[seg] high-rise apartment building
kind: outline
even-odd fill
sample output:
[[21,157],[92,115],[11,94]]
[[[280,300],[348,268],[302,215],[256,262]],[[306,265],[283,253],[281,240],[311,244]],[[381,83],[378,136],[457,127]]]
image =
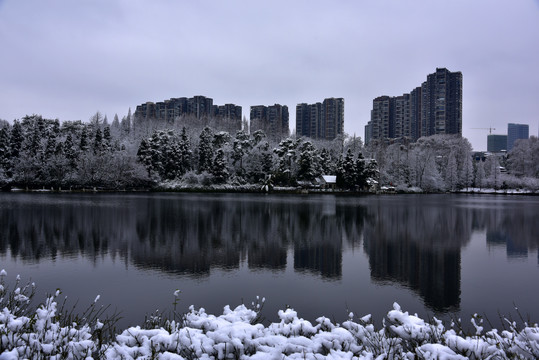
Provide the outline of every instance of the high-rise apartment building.
[[394,114],[393,110],[394,106],[394,98],[387,96],[381,96],[373,100],[373,107],[371,111],[371,121],[370,123],[372,127],[371,131],[372,139],[386,138],[390,138],[394,137]]
[[507,151],[511,151],[513,149],[515,141],[519,139],[529,139],[529,125],[525,124],[520,124],[510,123],[508,124],[507,139]]
[[137,121],[156,120],[172,122],[178,117],[185,116],[191,116],[198,119],[209,118],[216,118],[227,119],[238,123],[241,129],[242,107],[234,104],[216,105],[212,104],[214,99],[199,95],[192,98],[181,97],[179,98],[173,98],[156,103],[148,102],[137,106],[135,111],[134,116]]
[[367,143],[373,139],[409,139],[415,142],[419,137],[440,134],[455,134],[462,135],[462,72],[451,72],[444,68],[437,68],[435,73],[427,75],[427,80],[407,94],[395,97],[383,96],[374,99],[371,114],[371,119],[365,129],[365,138]]
[[304,136],[316,139],[333,140],[338,136],[343,134],[344,128],[344,98],[327,98],[321,103],[309,104],[303,103],[296,105],[296,135],[299,137]]
[[424,130],[421,136],[428,136],[438,134],[462,134],[462,72],[451,72],[444,68],[437,68],[436,72],[427,76],[427,80],[421,88],[426,90],[422,92],[423,98],[422,112],[425,112],[424,120],[425,118]]
[[257,130],[263,130],[269,138],[276,140],[279,140],[289,135],[289,113],[287,105],[273,104],[275,105],[267,106],[261,105],[251,106],[250,113],[250,132],[252,133]]

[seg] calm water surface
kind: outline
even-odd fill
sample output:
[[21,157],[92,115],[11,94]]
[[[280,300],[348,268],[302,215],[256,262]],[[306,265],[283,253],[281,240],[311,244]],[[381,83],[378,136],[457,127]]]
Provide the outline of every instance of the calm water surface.
[[11,282],[17,273],[25,280],[35,281],[43,295],[61,287],[64,295],[86,306],[100,294],[102,302],[120,310],[124,318],[120,326],[141,324],[145,315],[155,310],[170,311],[176,288],[181,290],[180,311],[192,304],[218,315],[226,304],[235,306],[243,302],[249,303],[258,295],[266,297],[264,315],[268,321],[277,321],[277,310],[290,306],[297,310],[300,316],[312,321],[322,315],[342,322],[350,310],[359,315],[371,314],[380,321],[396,300],[405,310],[425,316],[460,316],[467,320],[472,313],[486,314],[491,319],[498,319],[498,312],[515,316],[514,304],[534,321],[539,321],[537,302],[539,295],[539,197],[478,195],[399,195],[352,197],[327,195],[151,194],[46,194],[2,193],[0,197],[0,268],[7,270]]

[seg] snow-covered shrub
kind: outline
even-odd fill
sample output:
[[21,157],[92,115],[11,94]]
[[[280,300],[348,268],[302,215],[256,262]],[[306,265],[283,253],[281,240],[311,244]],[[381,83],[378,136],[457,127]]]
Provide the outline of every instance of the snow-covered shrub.
[[152,328],[136,326],[123,330],[112,339],[101,341],[95,336],[105,325],[98,320],[66,324],[62,317],[66,315],[57,310],[56,293],[33,311],[18,315],[13,314],[19,303],[27,300],[21,297],[15,302],[5,302],[6,296],[17,297],[17,289],[7,290],[4,283],[5,271],[1,271],[1,299],[3,308],[0,313],[0,360],[27,358],[76,359],[89,358],[114,359],[332,359],[539,359],[539,326],[525,323],[518,327],[514,321],[508,321],[509,326],[501,331],[495,329],[485,332],[478,316],[471,318],[476,331],[474,335],[465,335],[451,327],[447,328],[438,319],[427,321],[404,311],[396,303],[388,314],[381,329],[376,329],[369,315],[354,321],[354,314],[350,312],[349,319],[341,325],[332,323],[327,317],[319,317],[314,324],[299,317],[296,311],[289,309],[278,311],[280,321],[265,326],[257,321],[263,301],[258,298],[251,308],[241,305],[233,309],[226,305],[222,315],[216,316],[191,306],[179,321],[172,320],[160,327],[153,323]]

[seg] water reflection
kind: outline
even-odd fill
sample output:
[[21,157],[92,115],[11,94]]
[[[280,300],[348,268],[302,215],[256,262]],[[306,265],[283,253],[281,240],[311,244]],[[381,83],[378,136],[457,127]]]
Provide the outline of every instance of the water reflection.
[[[533,227],[539,221],[536,201],[494,201],[487,197],[445,196],[404,196],[370,197],[225,195],[162,194],[91,195],[77,194],[53,195],[1,194],[0,217],[0,254],[5,255],[9,251],[13,258],[36,264],[44,259],[81,256],[95,261],[105,255],[116,257],[141,269],[147,269],[196,278],[207,278],[213,268],[234,272],[246,263],[249,269],[284,272],[289,265],[297,272],[332,281],[340,281],[343,276],[343,254],[352,249],[362,248],[368,257],[372,282],[382,284],[400,283],[420,295],[427,307],[435,311],[457,311],[461,305],[461,251],[469,242],[473,231],[486,231],[487,247],[505,246],[507,257],[527,257],[530,250],[536,250],[539,240]],[[293,264],[286,264],[288,251],[293,251]]]
[[377,214],[366,228],[364,246],[369,258],[372,278],[376,281],[396,281],[417,291],[424,300],[427,306],[436,311],[457,310],[460,304],[460,264],[461,260],[460,253],[461,249],[470,239],[473,214],[472,210],[454,207],[426,201],[420,197],[412,197],[408,199],[399,199],[390,206],[384,203],[375,203],[374,210]]

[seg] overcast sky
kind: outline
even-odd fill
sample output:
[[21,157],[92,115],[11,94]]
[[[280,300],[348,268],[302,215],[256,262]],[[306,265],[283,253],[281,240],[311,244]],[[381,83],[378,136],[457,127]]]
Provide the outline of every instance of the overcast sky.
[[281,103],[290,107],[290,128],[295,130],[295,105],[302,102],[313,103],[328,97],[343,97],[345,101],[345,133],[364,137],[364,127],[369,119],[373,98],[382,95],[396,96],[411,91],[439,67],[463,72],[463,135],[469,139],[476,150],[485,150],[488,130],[471,129],[493,127],[496,134],[506,134],[508,122],[530,124],[530,135],[538,135],[539,111],[539,0],[355,1],[237,1],[37,0],[0,0],[0,119],[12,120],[33,113],[62,120],[87,120],[98,110],[112,119],[115,113],[121,117],[141,103],[148,101],[158,102],[173,97],[204,95],[214,99],[214,104],[234,103],[243,107],[243,114],[248,118],[250,105]]

